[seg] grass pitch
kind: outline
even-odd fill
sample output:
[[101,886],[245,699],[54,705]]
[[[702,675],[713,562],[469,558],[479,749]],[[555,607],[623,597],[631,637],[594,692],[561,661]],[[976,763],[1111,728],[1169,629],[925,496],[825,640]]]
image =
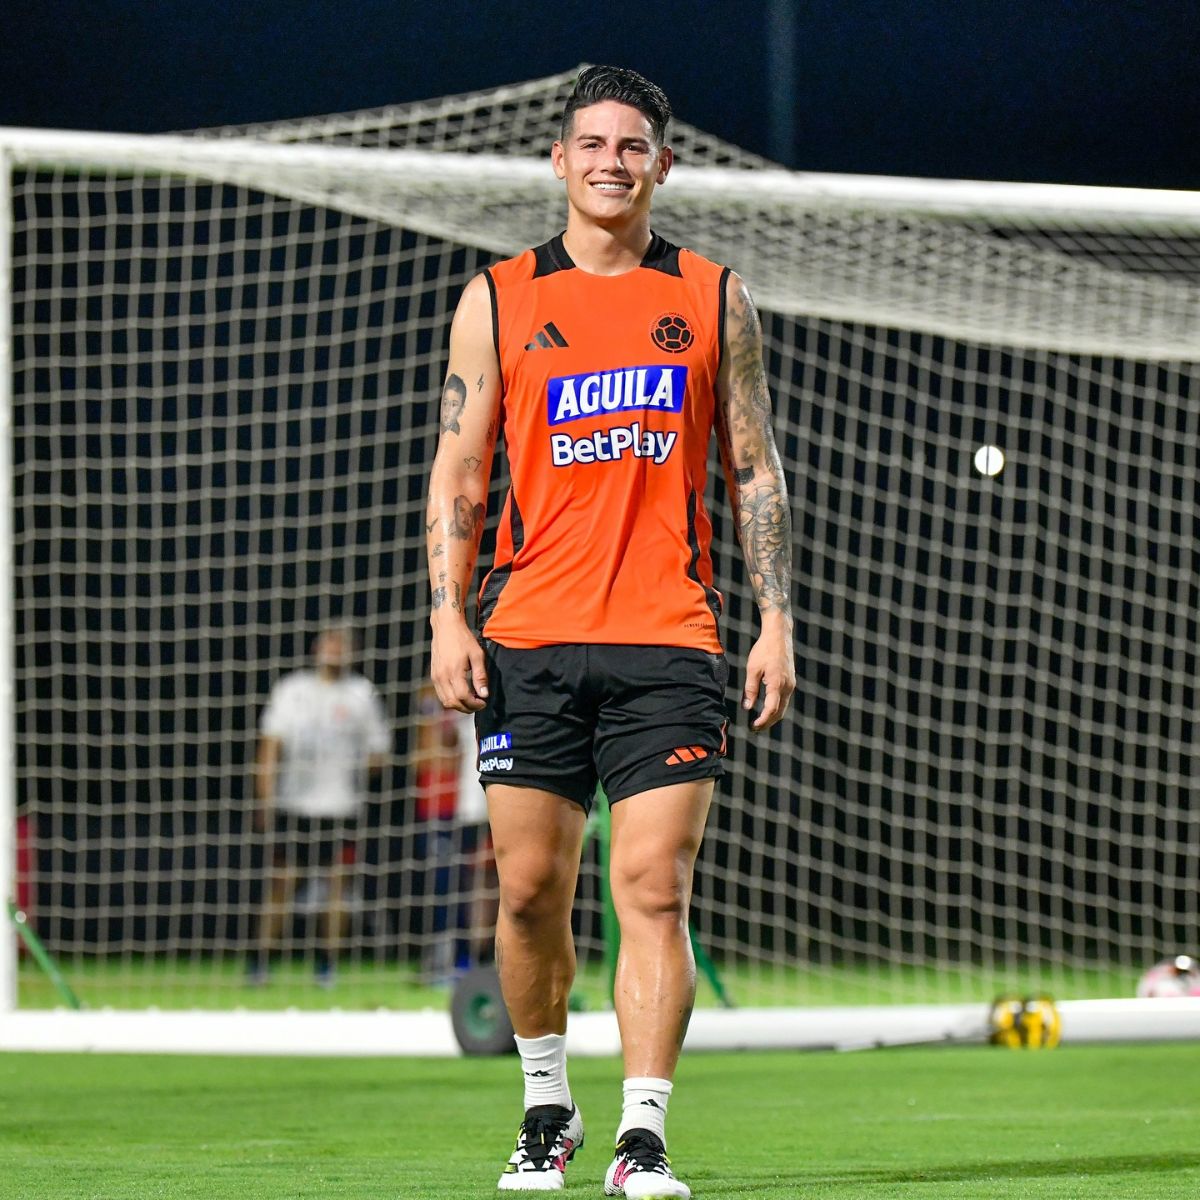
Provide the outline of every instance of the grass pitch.
[[[58,966],[85,1007],[231,1010],[241,1008],[276,1011],[292,1007],[307,1010],[444,1009],[448,1003],[449,987],[429,985],[416,964],[405,962],[344,962],[339,968],[336,986],[328,991],[315,986],[311,964],[298,961],[276,962],[267,985],[247,987],[244,957],[181,959],[134,957],[60,959]],[[874,965],[809,965],[728,963],[718,967],[722,982],[738,1006],[800,1006],[974,1002],[984,1006],[1001,993],[1022,995],[1047,991],[1058,1000],[1134,996],[1139,972],[1113,967],[1076,968],[1056,967],[1051,975],[1032,967],[1001,972],[981,967]],[[63,999],[34,961],[24,960],[19,967],[19,1006],[24,1009],[61,1007]],[[581,1007],[594,1010],[609,1007],[608,981],[603,962],[586,958],[580,961],[574,993]],[[697,999],[700,1006],[717,1004],[717,998],[707,979],[701,977]]]
[[[1183,1198],[1200,1194],[1200,1044],[1064,1048],[1050,1052],[925,1048],[847,1054],[693,1054],[682,1062],[669,1121],[671,1159],[697,1197],[796,1200],[800,1198]],[[519,1120],[520,1081],[516,1060],[357,1060],[35,1055],[0,1055],[0,1197],[4,1200],[279,1200],[283,1198],[457,1200],[490,1197]],[[619,1105],[620,1064],[608,1059],[572,1062],[572,1087],[587,1122],[588,1141],[570,1168],[566,1195],[600,1197]]]

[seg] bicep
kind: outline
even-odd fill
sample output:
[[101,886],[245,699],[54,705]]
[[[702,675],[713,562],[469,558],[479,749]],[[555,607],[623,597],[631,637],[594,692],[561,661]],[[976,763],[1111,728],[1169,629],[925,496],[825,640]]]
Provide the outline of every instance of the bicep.
[[717,380],[717,431],[723,459],[733,481],[739,485],[749,482],[757,472],[771,467],[775,455],[772,428],[772,412],[763,359],[763,346],[761,326],[757,312],[745,284],[736,274],[730,273],[726,282],[726,313],[722,361]]
[[502,385],[494,333],[492,296],[485,276],[481,275],[471,281],[464,290],[451,327],[448,367],[440,402],[440,434],[438,456],[442,466],[472,474],[479,473],[490,461],[496,438]]

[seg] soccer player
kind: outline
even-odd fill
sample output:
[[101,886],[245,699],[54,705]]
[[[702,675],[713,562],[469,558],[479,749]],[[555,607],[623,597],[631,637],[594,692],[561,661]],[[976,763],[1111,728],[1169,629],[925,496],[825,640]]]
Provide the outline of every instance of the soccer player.
[[[611,805],[611,888],[623,936],[614,994],[625,1066],[624,1103],[604,1192],[631,1198],[690,1196],[666,1157],[665,1116],[696,986],[687,920],[693,870],[725,744],[725,663],[717,627],[723,599],[712,584],[710,521],[703,502],[709,445],[715,428],[762,628],[748,658],[743,704],[758,732],[781,720],[795,686],[790,605],[790,516],[764,375],[760,323],[746,287],[733,272],[665,241],[650,229],[651,200],[673,165],[665,134],[671,107],[660,89],[631,70],[595,66],[582,72],[566,107],[550,161],[567,192],[565,232],[480,274],[465,287],[452,327],[438,450],[431,474],[427,521],[432,597],[432,679],[443,704],[475,715],[500,881],[496,961],[525,1074],[525,1117],[500,1189],[561,1189],[565,1166],[583,1142],[583,1125],[569,1088],[565,1060],[567,1002],[576,964],[570,920],[586,813],[599,778]],[[465,598],[477,554],[494,446],[502,428],[513,482],[499,521],[495,560],[480,592],[480,642],[464,620]]]
[[343,919],[342,902],[346,871],[353,865],[357,824],[365,799],[366,774],[379,771],[392,742],[382,703],[370,681],[348,669],[354,641],[350,629],[335,626],[320,632],[313,644],[314,669],[295,671],[276,682],[261,718],[255,777],[258,827],[271,833],[271,870],[256,946],[248,966],[251,982],[266,982],[270,952],[282,929],[283,919],[301,873],[315,868],[324,874],[327,887],[322,944],[314,957],[317,983],[331,986]]

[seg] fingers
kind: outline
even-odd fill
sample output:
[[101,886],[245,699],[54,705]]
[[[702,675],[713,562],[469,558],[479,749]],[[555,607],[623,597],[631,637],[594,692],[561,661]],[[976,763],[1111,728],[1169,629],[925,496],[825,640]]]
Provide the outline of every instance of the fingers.
[[470,650],[470,673],[475,696],[479,701],[478,707],[482,708],[488,695],[488,682],[484,652],[476,641]]
[[[474,666],[468,661],[458,670],[441,680],[435,679],[435,686],[439,699],[444,707],[465,713],[474,713],[485,707],[486,700],[479,695]],[[486,676],[484,676],[484,686],[486,691]],[[481,665],[478,670],[483,674],[483,669]]]
[[484,653],[476,639],[469,637],[444,657],[435,651],[435,660],[431,675],[439,701],[446,708],[465,713],[474,713],[485,707],[488,687]]
[[743,697],[743,708],[748,711],[753,708],[757,700],[763,677],[763,669],[751,658],[747,663],[747,671]]
[[795,687],[794,678],[788,670],[786,664],[771,665],[764,669],[748,662],[744,704],[747,709],[751,709],[761,690],[763,700],[761,712],[751,723],[751,728],[758,733],[767,730],[780,721],[786,713]]
[[767,681],[762,709],[759,715],[752,723],[752,728],[756,731],[762,731],[770,728],[781,719],[787,709],[787,702],[778,683]]

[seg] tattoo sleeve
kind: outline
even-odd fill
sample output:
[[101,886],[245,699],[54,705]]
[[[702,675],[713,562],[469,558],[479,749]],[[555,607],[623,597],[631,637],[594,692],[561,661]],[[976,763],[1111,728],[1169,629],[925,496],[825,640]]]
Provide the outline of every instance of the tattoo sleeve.
[[731,486],[734,514],[756,601],[763,611],[777,610],[790,615],[792,519],[781,462],[774,440],[771,405],[763,365],[761,328],[757,313],[745,287],[739,280],[729,302],[726,325],[728,372],[718,416],[718,435]]

